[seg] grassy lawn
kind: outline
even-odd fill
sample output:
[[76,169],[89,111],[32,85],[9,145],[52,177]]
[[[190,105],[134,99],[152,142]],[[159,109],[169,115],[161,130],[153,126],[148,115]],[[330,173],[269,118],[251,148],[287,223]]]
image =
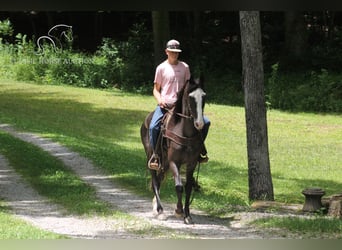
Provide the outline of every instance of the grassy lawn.
[[16,218],[9,214],[6,206],[0,201],[0,240],[9,239],[67,239],[67,237],[60,235],[44,231],[36,228],[21,220]]
[[11,165],[19,173],[42,195],[50,198],[51,201],[62,206],[70,213],[79,215],[92,213],[103,214],[109,214],[111,210],[108,205],[103,202],[99,202],[95,196],[95,189],[86,184],[77,176],[65,166],[62,162],[36,146],[27,143],[13,137],[4,132],[0,131],[0,153],[6,157]]
[[[321,239],[342,239],[342,220],[325,217],[313,216],[312,218],[308,219],[294,217],[272,218],[259,219],[251,223],[261,227],[266,228],[278,228],[282,230],[286,230],[292,233],[296,234],[300,234],[303,239],[314,239],[312,238]],[[286,237],[286,231],[284,231],[284,237]]]
[[[32,132],[36,132],[53,139],[89,158],[99,167],[103,168],[119,182],[128,188],[143,195],[153,197],[147,186],[145,163],[146,159],[140,139],[139,130],[144,117],[155,107],[155,101],[152,96],[135,95],[115,90],[98,90],[77,88],[68,86],[56,86],[40,85],[0,80],[0,123],[10,123],[21,129]],[[275,198],[279,202],[302,203],[304,199],[301,190],[313,186],[323,188],[328,195],[342,192],[342,142],[342,115],[299,113],[286,113],[270,109],[268,113],[268,121],[270,156]],[[207,104],[205,110],[212,123],[206,143],[210,159],[209,163],[201,166],[199,181],[202,187],[202,193],[196,195],[192,206],[217,214],[225,213],[235,205],[248,205],[248,190],[244,108],[213,104]],[[171,176],[163,185],[161,193],[162,200],[176,202]]]

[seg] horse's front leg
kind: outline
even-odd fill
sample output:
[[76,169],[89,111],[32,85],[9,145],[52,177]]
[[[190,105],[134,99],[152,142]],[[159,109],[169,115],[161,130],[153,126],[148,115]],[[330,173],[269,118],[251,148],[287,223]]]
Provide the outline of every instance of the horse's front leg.
[[175,187],[178,200],[177,203],[177,207],[175,211],[176,213],[176,215],[182,215],[183,213],[182,195],[183,191],[183,187],[180,174],[179,172],[179,168],[178,168],[176,163],[172,161],[171,160],[169,167],[170,165],[170,170],[172,171],[174,180],[175,182]]
[[160,195],[159,197],[160,191],[160,182],[161,184],[160,178],[161,178],[158,174],[156,170],[149,170],[151,171],[152,181],[152,189],[154,193],[153,206],[153,211],[159,214],[163,213],[163,208],[161,204]]
[[185,224],[193,224],[193,222],[190,213],[190,200],[193,186],[194,182],[195,181],[193,176],[194,170],[196,166],[196,162],[195,164],[187,166],[186,178],[185,191],[185,197],[184,216],[184,220]]

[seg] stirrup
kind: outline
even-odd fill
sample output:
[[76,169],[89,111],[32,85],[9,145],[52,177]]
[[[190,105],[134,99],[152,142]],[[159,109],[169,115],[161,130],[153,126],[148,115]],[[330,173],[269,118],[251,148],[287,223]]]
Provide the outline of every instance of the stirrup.
[[159,170],[161,166],[160,163],[159,156],[156,154],[152,154],[152,155],[149,161],[148,162],[148,168],[152,170]]
[[199,163],[207,163],[209,159],[210,158],[206,155],[208,154],[202,154],[200,153],[198,160]]

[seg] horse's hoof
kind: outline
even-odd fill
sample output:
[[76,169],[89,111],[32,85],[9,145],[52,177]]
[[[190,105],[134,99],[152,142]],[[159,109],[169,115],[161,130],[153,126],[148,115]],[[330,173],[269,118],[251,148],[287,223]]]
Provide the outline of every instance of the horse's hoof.
[[162,207],[160,208],[154,209],[153,212],[154,215],[159,216],[161,214],[163,214],[163,208]]
[[163,208],[161,207],[157,209],[158,215],[163,214]]
[[163,213],[163,209],[160,205],[159,207],[156,197],[154,197],[152,201],[152,210],[154,213],[154,214],[158,215],[162,213]]
[[194,224],[192,218],[189,216],[185,217],[184,218],[184,223],[188,225],[193,224]]
[[179,218],[183,217],[183,212],[184,214],[183,209],[175,209],[175,215],[178,219]]
[[157,215],[157,219],[160,220],[167,220],[167,216],[162,212],[161,213]]
[[152,201],[152,210],[156,212],[157,212],[157,205],[158,207],[157,201],[155,196]]
[[178,218],[182,218],[183,216],[183,214],[181,214],[175,213],[175,217]]

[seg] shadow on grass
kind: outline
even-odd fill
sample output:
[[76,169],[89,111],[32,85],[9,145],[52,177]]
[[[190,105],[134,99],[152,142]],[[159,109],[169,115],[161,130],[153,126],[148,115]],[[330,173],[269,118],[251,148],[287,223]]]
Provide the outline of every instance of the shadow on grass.
[[[21,128],[28,128],[33,132],[60,134],[60,135],[90,139],[101,139],[117,141],[124,140],[136,140],[135,134],[134,130],[139,128],[147,112],[142,111],[125,109],[121,107],[113,108],[97,108],[94,104],[90,103],[78,102],[67,97],[63,98],[53,98],[54,93],[49,93],[37,94],[37,92],[27,92],[23,93],[19,91],[8,91],[5,93],[0,93],[0,105],[2,122],[10,122],[14,123]],[[127,99],[128,102],[133,100]]]
[[[30,203],[33,201],[24,202],[31,197],[37,197],[34,195],[26,195],[21,192],[30,192],[24,187],[19,178],[11,174],[12,168],[5,165],[10,165],[21,176],[36,189],[38,193],[65,207],[69,212],[77,214],[86,214],[90,212],[110,212],[108,205],[101,202],[95,202],[95,190],[91,187],[83,182],[69,169],[59,160],[52,156],[47,152],[40,149],[36,146],[13,137],[4,132],[0,131],[0,156],[4,155],[8,161],[8,164],[2,158],[0,172],[0,186],[9,191],[5,191],[4,195],[8,196],[10,192],[18,192],[18,194],[13,194],[6,198],[13,199],[18,198],[18,202],[22,202],[22,209],[27,210],[36,205]],[[39,214],[47,212],[45,211],[39,211]]]
[[[287,202],[294,203],[304,204],[305,196],[301,193],[305,189],[314,187],[323,189],[325,192],[324,198],[331,195],[336,194],[342,194],[342,182],[335,181],[323,179],[312,179],[306,178],[308,179],[300,178],[286,178],[287,185],[291,184],[291,189],[287,189],[276,194],[276,200]],[[282,183],[282,179],[278,177],[274,177],[278,175],[275,173],[272,178],[275,188]]]
[[[142,186],[146,186],[145,178],[145,153],[142,145],[140,141],[140,126],[148,112],[125,109],[121,107],[113,108],[97,108],[91,103],[81,103],[67,97],[63,98],[54,98],[55,94],[53,93],[22,92],[19,90],[4,93],[0,93],[0,123],[10,123],[14,125],[19,129],[31,132],[46,134],[89,159],[93,161],[96,165],[106,170],[109,175],[113,175],[113,178],[128,187],[132,185],[133,189],[140,190]],[[133,99],[127,99],[128,102]]]
[[[46,134],[91,160],[98,166],[106,170],[116,181],[134,191],[147,196],[151,194],[147,186],[146,171],[146,160],[139,132],[140,126],[148,112],[139,110],[139,103],[133,103],[137,106],[136,110],[121,107],[99,108],[92,103],[79,102],[67,96],[61,98],[60,92],[52,93],[39,93],[35,91],[22,92],[21,90],[13,90],[0,93],[0,115],[1,123],[7,122],[15,125],[19,128],[32,132],[36,132]],[[202,165],[199,180],[203,192],[196,195],[194,203],[198,203],[200,208],[219,210],[231,204],[246,204],[248,197],[247,169],[243,172],[240,168],[221,162],[212,160],[206,165]],[[342,191],[342,183],[314,180],[292,179],[293,183],[298,186],[299,193],[305,188],[314,184],[324,189],[328,192]],[[175,201],[174,185],[172,181],[168,181],[162,188],[163,195]],[[276,196],[282,200],[300,200],[301,195],[285,192]],[[126,102],[136,102],[136,99],[128,96]],[[119,93],[117,98],[123,98]],[[295,198],[285,197],[294,195]]]

